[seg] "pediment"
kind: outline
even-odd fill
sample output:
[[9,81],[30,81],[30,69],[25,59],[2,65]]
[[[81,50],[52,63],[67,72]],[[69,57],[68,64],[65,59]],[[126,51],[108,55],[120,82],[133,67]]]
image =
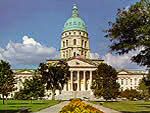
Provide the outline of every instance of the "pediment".
[[85,61],[87,60],[76,59],[72,59],[68,61],[67,62],[70,67],[95,67],[95,65],[91,63],[87,62]]
[[27,74],[32,72],[28,71],[23,71],[20,73],[26,74],[27,72]]
[[119,74],[129,74],[129,72],[123,70],[119,72],[117,73]]

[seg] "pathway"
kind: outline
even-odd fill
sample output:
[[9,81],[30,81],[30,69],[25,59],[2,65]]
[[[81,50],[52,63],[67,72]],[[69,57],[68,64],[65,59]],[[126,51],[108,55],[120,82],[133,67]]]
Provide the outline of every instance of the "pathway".
[[[42,110],[38,112],[35,113],[59,113],[60,110],[71,101],[65,101],[63,102],[62,102],[56,105],[50,107]],[[84,102],[104,112],[105,113],[121,113],[121,112],[113,110],[114,109],[107,108],[100,105],[98,105],[85,101]]]
[[59,113],[60,110],[71,101],[65,101],[63,102],[62,102],[53,106],[50,107],[37,112],[35,113]]
[[114,109],[107,108],[100,105],[95,105],[97,104],[90,103],[86,101],[83,101],[86,103],[104,112],[105,113],[121,113],[121,112],[113,110]]

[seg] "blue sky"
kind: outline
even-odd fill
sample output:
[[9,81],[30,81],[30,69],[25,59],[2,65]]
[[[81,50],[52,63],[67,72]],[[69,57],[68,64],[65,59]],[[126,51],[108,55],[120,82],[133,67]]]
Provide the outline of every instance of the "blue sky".
[[[117,10],[119,8],[127,7],[136,2],[138,0],[0,0],[0,43],[1,59],[5,59],[11,62],[13,68],[31,68],[35,66],[38,62],[29,62],[30,59],[25,60],[29,54],[27,53],[34,54],[28,58],[34,59],[38,53],[35,54],[36,49],[35,45],[39,47],[38,45],[39,43],[41,48],[46,48],[52,52],[49,54],[43,53],[46,54],[46,59],[49,55],[52,58],[57,56],[59,52],[61,38],[61,34],[65,21],[71,16],[71,12],[73,4],[77,4],[79,9],[80,15],[85,21],[87,25],[89,34],[91,51],[99,55],[100,57],[105,59],[109,51],[108,47],[111,43],[104,37],[105,33],[102,31],[108,28],[108,21],[114,21]],[[24,43],[30,42],[30,41],[35,43],[34,48],[32,52],[28,50],[25,55],[22,50],[26,51],[25,48]],[[135,65],[126,65],[122,67],[129,68],[134,68]],[[18,51],[21,51],[21,55],[20,53],[17,57]],[[17,58],[15,58],[20,56],[24,58]],[[41,59],[43,52],[42,54],[41,55]],[[16,56],[12,55],[15,54]]]

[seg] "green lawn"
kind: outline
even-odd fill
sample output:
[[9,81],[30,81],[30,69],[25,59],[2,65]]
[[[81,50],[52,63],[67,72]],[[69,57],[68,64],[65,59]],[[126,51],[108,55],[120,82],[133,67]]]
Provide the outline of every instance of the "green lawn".
[[2,104],[2,100],[0,100],[0,113],[14,113],[19,112],[17,111],[21,108],[29,108],[31,112],[32,111],[33,112],[38,111],[44,108],[46,108],[59,103],[59,101],[49,100],[32,100],[34,101],[26,100],[7,100],[7,103],[5,100],[5,105]]
[[120,102],[93,102],[91,103],[100,104],[106,107],[111,108],[115,110],[120,111],[124,113],[150,113],[150,101],[146,102],[142,101],[124,101]]

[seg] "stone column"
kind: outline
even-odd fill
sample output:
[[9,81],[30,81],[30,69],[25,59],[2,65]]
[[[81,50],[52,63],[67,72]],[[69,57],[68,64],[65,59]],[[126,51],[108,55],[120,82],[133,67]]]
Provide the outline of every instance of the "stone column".
[[71,85],[70,88],[71,86],[71,91],[73,91],[73,71],[70,71],[71,75],[70,73],[71,81]]
[[86,71],[83,71],[83,84],[84,88],[83,86],[85,92],[86,90]]
[[91,89],[92,81],[92,71],[90,71],[90,82],[89,85],[90,83],[89,87],[89,91]]
[[77,73],[77,91],[80,91],[80,75],[78,70]]

